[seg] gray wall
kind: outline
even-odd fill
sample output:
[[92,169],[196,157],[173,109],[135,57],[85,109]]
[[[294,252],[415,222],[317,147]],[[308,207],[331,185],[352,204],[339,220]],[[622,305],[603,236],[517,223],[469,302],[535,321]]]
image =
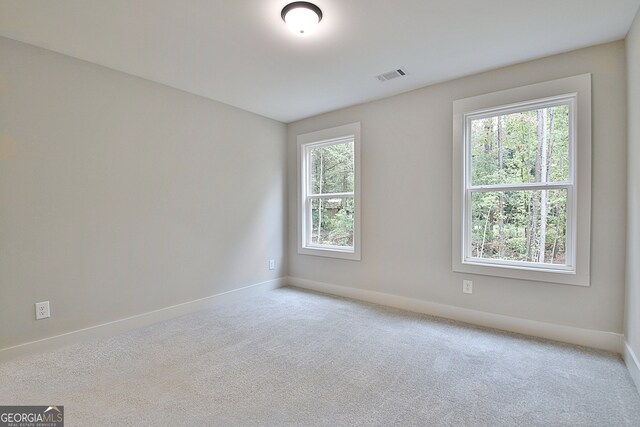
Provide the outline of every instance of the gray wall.
[[[625,334],[627,342],[637,357],[640,357],[640,11],[626,39],[627,63],[628,109],[628,219],[626,286],[627,284]],[[635,380],[640,381],[640,377]]]
[[[428,87],[393,97],[348,108],[293,123],[288,128],[289,236],[289,273],[294,277],[381,292],[488,312],[595,330],[622,333],[623,325],[626,201],[626,128],[625,45],[620,41],[537,60]],[[584,73],[592,73],[593,118],[592,221],[591,288],[453,273],[451,269],[452,143],[452,102],[456,99]],[[362,128],[362,261],[358,262],[297,254],[296,229],[296,135],[360,120]],[[474,294],[469,296],[462,293],[462,278],[474,279]]]
[[[31,46],[0,38],[0,348],[110,321],[283,276],[286,210],[285,125],[280,123],[177,90]],[[51,300],[52,318],[35,322],[34,302]],[[276,271],[268,271],[268,258],[276,259]]]
[[[625,43],[610,43],[476,75],[307,119],[286,125],[215,102],[45,50],[0,38],[0,348],[110,321],[290,274],[298,277],[552,323],[613,332],[623,332],[626,182]],[[593,137],[592,284],[590,288],[459,274],[451,272],[451,103],[455,99],[588,72],[593,74]],[[298,255],[296,237],[296,135],[356,121],[362,121],[363,242],[362,262]],[[627,336],[637,353],[640,349],[638,257],[640,246],[629,238]],[[637,21],[627,41],[630,117],[638,116],[639,34]],[[640,237],[635,219],[640,213],[640,174],[629,168],[629,223],[631,236]],[[629,160],[640,162],[638,124],[629,120]],[[52,302],[52,319],[35,322],[33,303],[44,299]],[[461,294],[462,278],[474,279],[474,295]],[[285,209],[285,171],[288,175],[288,213]],[[268,258],[276,258],[276,271],[267,271]],[[288,258],[283,256],[287,230],[289,234]]]

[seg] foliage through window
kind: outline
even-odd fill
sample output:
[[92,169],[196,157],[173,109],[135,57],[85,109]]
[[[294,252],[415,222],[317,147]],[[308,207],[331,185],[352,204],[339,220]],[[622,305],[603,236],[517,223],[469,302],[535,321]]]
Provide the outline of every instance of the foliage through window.
[[297,136],[299,161],[298,177],[299,187],[298,212],[298,253],[306,255],[314,255],[360,261],[360,234],[359,169],[360,123],[357,122],[336,127],[303,134]]
[[353,248],[354,242],[354,214],[355,210],[354,195],[354,142],[352,137],[340,140],[305,146],[308,172],[306,201],[308,225],[307,246],[324,246],[346,248]]
[[495,108],[488,111],[466,114],[465,122],[465,260],[475,262],[534,266],[555,269],[569,269],[573,265],[571,240],[574,199],[573,126],[574,95],[548,100],[535,101],[514,107]]

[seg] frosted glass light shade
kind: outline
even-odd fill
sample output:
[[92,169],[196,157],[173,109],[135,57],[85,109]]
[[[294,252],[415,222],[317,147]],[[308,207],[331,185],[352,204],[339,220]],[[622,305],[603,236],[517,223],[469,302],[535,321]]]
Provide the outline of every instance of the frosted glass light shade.
[[322,18],[322,12],[316,5],[306,2],[294,2],[284,7],[281,14],[283,20],[291,30],[298,34],[304,35],[312,31],[318,24]]

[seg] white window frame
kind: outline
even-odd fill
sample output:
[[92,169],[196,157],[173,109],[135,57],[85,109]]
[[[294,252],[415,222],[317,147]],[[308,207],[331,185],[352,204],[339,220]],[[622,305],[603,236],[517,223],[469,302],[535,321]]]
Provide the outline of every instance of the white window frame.
[[[591,74],[576,76],[454,101],[453,108],[454,127],[453,132],[453,232],[452,259],[453,271],[459,272],[574,285],[590,286],[589,261],[590,254],[591,166]],[[469,131],[472,120],[562,105],[569,105],[570,122],[569,135],[569,176],[567,182],[481,185],[471,185],[471,144]],[[550,190],[559,189],[567,191],[567,240],[566,265],[558,265],[529,262],[488,259],[471,256],[471,197],[474,192],[531,190]]]
[[[360,193],[360,123],[358,122],[323,130],[297,135],[298,152],[298,254],[312,255],[360,261],[361,257],[360,252],[360,214],[361,210]],[[311,214],[310,203],[311,198],[319,196],[311,194],[309,178],[309,154],[311,149],[319,147],[343,143],[353,141],[354,157],[354,192],[340,193],[320,196],[325,198],[341,196],[354,197],[354,228],[353,247],[314,244],[310,243],[311,225],[309,218]]]

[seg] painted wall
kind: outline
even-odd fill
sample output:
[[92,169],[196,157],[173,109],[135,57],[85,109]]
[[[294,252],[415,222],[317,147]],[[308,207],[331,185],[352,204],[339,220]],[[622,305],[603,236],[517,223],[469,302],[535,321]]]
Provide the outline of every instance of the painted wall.
[[[640,211],[640,71],[640,12],[639,12],[626,38],[628,101],[628,210],[627,217],[628,221],[626,285],[627,286],[626,303],[625,336],[628,345],[632,350],[636,357],[640,357]],[[640,372],[637,365],[629,367],[639,388],[640,386]],[[631,362],[627,354],[627,365]]]
[[[286,210],[285,125],[232,107],[42,49],[0,38],[0,349],[6,347],[212,295],[285,275],[284,256]],[[52,318],[34,321],[34,302],[50,300]],[[277,270],[268,271],[268,258],[276,259]]]
[[[293,277],[370,290],[459,307],[594,330],[621,333],[623,326],[626,212],[626,125],[625,48],[623,40],[546,58],[427,87],[389,98],[321,115],[293,123],[288,128],[289,237],[289,274]],[[591,288],[455,273],[451,270],[452,142],[452,100],[583,73],[592,73],[593,119],[592,221]],[[310,256],[297,254],[296,205],[296,135],[360,120],[362,128],[362,258],[360,262]],[[465,277],[474,280],[474,294],[462,294],[462,281]]]

